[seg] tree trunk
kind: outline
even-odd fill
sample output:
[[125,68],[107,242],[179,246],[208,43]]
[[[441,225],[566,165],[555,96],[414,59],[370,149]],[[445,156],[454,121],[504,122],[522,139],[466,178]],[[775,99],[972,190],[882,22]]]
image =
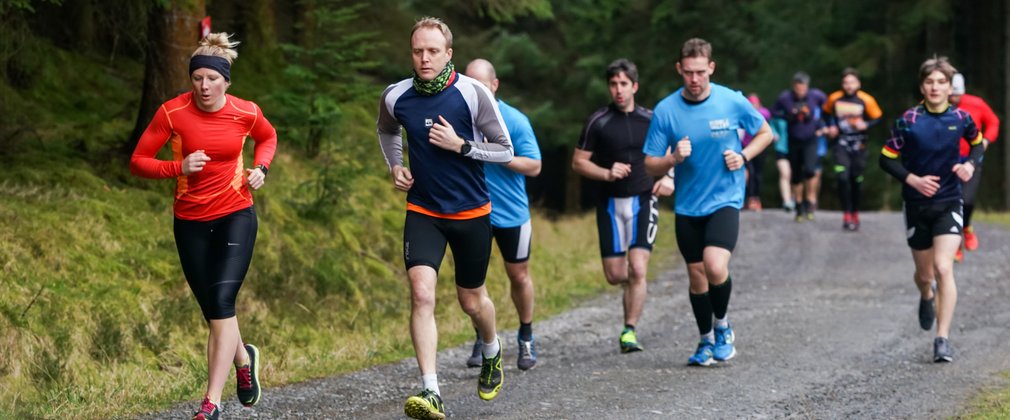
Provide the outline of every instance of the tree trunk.
[[188,62],[199,41],[199,22],[206,14],[205,0],[170,0],[167,8],[153,7],[148,20],[148,35],[146,53],[146,62],[143,92],[135,127],[126,148],[128,154],[144,131],[158,108],[162,103],[188,89]]

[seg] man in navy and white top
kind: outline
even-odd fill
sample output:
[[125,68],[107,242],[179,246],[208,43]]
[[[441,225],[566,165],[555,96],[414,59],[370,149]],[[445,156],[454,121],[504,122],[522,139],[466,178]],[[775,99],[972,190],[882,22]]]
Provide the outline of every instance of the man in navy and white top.
[[[482,369],[478,383],[478,396],[485,400],[493,399],[501,389],[503,377],[500,340],[496,336],[495,309],[484,285],[491,247],[490,198],[485,180],[484,162],[507,163],[513,159],[513,148],[501,115],[490,91],[478,81],[456,73],[452,62],[452,34],[447,25],[435,18],[424,18],[415,25],[410,36],[414,76],[388,87],[381,96],[377,128],[380,144],[396,188],[407,193],[407,211],[404,228],[404,259],[411,288],[411,334],[422,379],[423,391],[407,400],[404,413],[413,418],[445,418],[436,375],[437,332],[434,313],[437,273],[448,244],[454,255],[458,301],[486,341],[482,346]],[[401,127],[407,131],[410,168],[403,166]]]

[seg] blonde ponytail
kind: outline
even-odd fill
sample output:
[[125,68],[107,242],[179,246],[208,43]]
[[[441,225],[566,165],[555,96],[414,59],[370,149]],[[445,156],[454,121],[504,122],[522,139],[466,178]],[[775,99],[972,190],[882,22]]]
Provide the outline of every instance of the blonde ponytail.
[[210,34],[201,40],[198,48],[194,51],[193,56],[200,55],[214,56],[223,58],[227,60],[230,65],[234,60],[239,55],[234,49],[240,42],[230,40],[230,35],[225,32],[219,32]]

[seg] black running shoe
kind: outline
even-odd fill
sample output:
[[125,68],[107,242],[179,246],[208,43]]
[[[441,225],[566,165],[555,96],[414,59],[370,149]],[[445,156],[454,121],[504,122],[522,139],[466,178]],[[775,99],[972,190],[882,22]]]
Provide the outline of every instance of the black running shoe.
[[482,367],[479,378],[478,385],[478,394],[481,399],[486,400],[492,400],[498,395],[502,387],[503,381],[502,354],[501,341],[498,337],[499,350],[495,356],[491,358],[482,358]]
[[948,339],[943,337],[936,337],[934,341],[934,363],[953,362],[953,350]]
[[409,397],[404,406],[404,413],[409,417],[414,419],[431,420],[438,420],[446,418],[443,402],[439,395],[433,391],[428,389],[423,389],[419,394]]
[[934,324],[935,316],[935,295],[929,299],[920,299],[918,315],[920,326],[923,330],[930,330]]
[[471,354],[467,360],[466,365],[469,368],[482,367],[482,345],[481,340],[478,336],[473,345]]
[[237,396],[240,402],[247,407],[251,407],[259,402],[261,394],[260,382],[259,381],[260,355],[257,347],[251,344],[245,344],[244,346],[249,356],[249,364],[236,369],[237,383]]

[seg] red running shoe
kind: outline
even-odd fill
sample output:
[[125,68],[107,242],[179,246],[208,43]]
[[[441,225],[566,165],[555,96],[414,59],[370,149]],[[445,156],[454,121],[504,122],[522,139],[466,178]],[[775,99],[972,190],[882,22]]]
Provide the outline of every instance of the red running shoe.
[[968,251],[973,251],[977,250],[979,245],[977,237],[974,232],[973,226],[967,226],[964,231],[964,248]]
[[199,411],[193,415],[192,420],[218,420],[220,416],[221,411],[218,406],[205,397],[201,405],[200,411]]

